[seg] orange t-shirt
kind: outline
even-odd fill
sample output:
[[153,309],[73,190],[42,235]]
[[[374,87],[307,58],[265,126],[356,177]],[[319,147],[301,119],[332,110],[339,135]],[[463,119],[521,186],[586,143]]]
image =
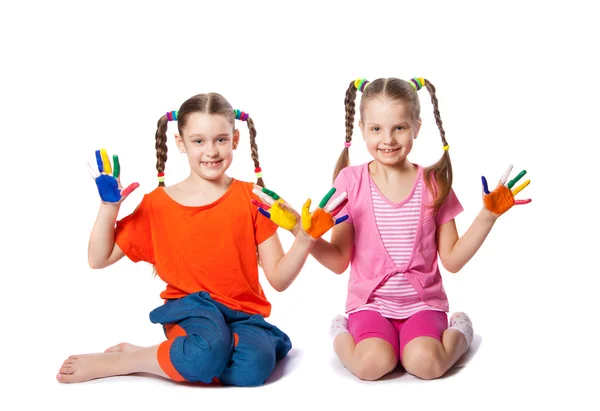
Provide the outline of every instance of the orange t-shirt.
[[257,252],[257,246],[276,232],[278,226],[260,214],[250,200],[259,198],[251,192],[254,184],[233,179],[231,185],[221,198],[210,204],[198,207],[182,205],[174,200],[160,187],[145,195],[141,203],[133,213],[117,222],[115,233],[115,241],[126,255],[134,262],[145,261],[154,265],[158,276],[168,285],[160,296],[164,299],[175,299],[200,291],[207,291],[213,299],[235,310],[268,317],[271,309],[259,282]]

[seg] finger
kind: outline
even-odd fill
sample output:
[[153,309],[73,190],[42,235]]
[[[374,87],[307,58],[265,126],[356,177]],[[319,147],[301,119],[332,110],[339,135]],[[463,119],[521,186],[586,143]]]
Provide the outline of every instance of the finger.
[[275,192],[265,188],[264,189],[263,187],[262,192],[265,193],[275,200],[279,200],[280,198],[280,196],[275,193]]
[[119,160],[118,155],[113,155],[113,177],[118,178],[120,177],[120,164]]
[[112,169],[110,161],[107,153],[105,149],[101,149],[101,157],[104,167],[104,172],[107,174],[112,174]]
[[507,169],[501,179],[501,184],[504,185],[508,179],[509,176],[512,170],[513,166],[514,165],[509,165]]
[[507,187],[510,189],[526,174],[526,170],[523,170],[513,179],[509,182]]
[[307,199],[303,205],[301,219],[302,227],[306,232],[311,226],[311,218],[310,214],[311,198]]
[[271,197],[266,194],[262,192],[262,188],[257,188],[253,189],[253,191],[254,195],[255,194],[264,201],[268,204],[271,205],[275,202]]
[[515,205],[521,205],[530,203],[533,200],[529,199],[524,199],[526,200],[515,200]]
[[261,214],[270,219],[271,218],[271,214],[263,209],[264,208],[259,208],[258,210]]
[[258,207],[261,208],[265,209],[269,209],[270,207],[270,206],[266,204],[261,202],[254,199],[251,199],[252,204],[253,204]]
[[345,192],[344,192],[334,200],[327,206],[326,211],[328,211],[330,212],[338,207],[347,197],[347,193]]
[[481,178],[484,192],[486,194],[490,194],[489,187],[488,189],[488,184],[486,179],[483,175]]
[[527,180],[516,188],[512,190],[513,196],[515,196],[522,190],[527,186],[530,184],[530,180]]
[[342,203],[331,212],[332,216],[334,216],[334,217],[345,207],[348,202],[348,201],[347,197]]
[[324,196],[319,205],[319,208],[324,208],[327,204],[333,195],[336,191],[336,189],[335,188],[331,188],[328,193]]
[[96,150],[95,152],[98,169],[100,173],[102,173],[104,172],[104,168],[100,150]]
[[336,225],[347,220],[350,217],[347,215],[345,215],[341,217],[337,219],[336,219],[334,224]]
[[124,197],[128,196],[130,193],[139,187],[139,183],[133,183],[131,184],[123,190],[121,192],[121,196]]
[[311,198],[307,199],[303,205],[302,209],[302,213],[305,214],[310,214]]
[[86,164],[88,172],[94,180],[100,175],[90,164],[87,160],[86,163]]

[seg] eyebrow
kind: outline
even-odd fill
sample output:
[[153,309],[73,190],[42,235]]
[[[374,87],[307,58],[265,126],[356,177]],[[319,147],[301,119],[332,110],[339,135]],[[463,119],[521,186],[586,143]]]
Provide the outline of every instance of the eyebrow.
[[[203,138],[207,138],[202,134],[198,133],[194,133],[194,134],[189,135],[189,138],[199,138],[197,137]],[[218,135],[213,138],[218,138],[229,137],[230,135],[226,133],[222,133]]]
[[[402,121],[394,124],[394,126],[403,125],[408,124],[410,127],[410,121],[406,120],[408,121]],[[367,126],[376,126],[380,127],[381,125],[377,123],[369,122],[367,122]]]

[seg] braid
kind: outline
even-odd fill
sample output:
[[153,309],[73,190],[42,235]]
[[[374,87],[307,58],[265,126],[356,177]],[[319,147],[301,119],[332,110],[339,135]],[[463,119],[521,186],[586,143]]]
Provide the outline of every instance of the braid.
[[345,119],[346,133],[345,142],[347,143],[339,157],[335,167],[333,178],[334,181],[343,168],[345,168],[350,164],[349,153],[349,149],[348,145],[351,144],[354,127],[355,103],[357,92],[355,81],[351,81],[346,92],[344,103],[345,107]]
[[443,127],[441,118],[438,106],[438,100],[436,94],[436,90],[433,84],[426,79],[425,78],[425,83],[426,87],[430,94],[433,107],[435,120],[440,132],[441,138],[444,146],[448,145],[447,144],[445,136],[445,132]]
[[[438,188],[434,207],[437,212],[445,200],[451,189],[453,180],[453,175],[451,161],[448,150],[444,149],[443,155],[438,162],[426,169],[426,183],[431,188],[431,178],[435,178]],[[439,110],[439,106],[435,86],[425,78],[425,85],[430,95],[434,113],[435,120],[441,135],[442,142],[444,147],[448,146]]]
[[[252,118],[248,117],[246,121],[248,126],[250,138],[251,153],[251,157],[254,163],[255,169],[259,169],[260,167],[258,151],[257,145],[255,140],[257,132]],[[262,186],[260,187],[265,187],[264,181],[261,176],[257,180],[257,185]]]
[[[166,115],[164,115],[158,120],[157,127],[155,136],[156,140],[155,146],[157,159],[156,166],[158,173],[164,173],[165,168],[167,159],[167,153],[168,149],[167,144],[167,138],[166,134],[167,130],[168,120]],[[164,187],[165,185],[164,181],[159,181],[159,188],[160,186]]]

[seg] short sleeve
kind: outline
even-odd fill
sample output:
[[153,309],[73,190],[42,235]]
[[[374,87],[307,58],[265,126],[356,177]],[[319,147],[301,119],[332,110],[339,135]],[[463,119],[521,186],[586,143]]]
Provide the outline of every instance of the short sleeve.
[[463,208],[458,199],[453,189],[451,189],[444,201],[440,207],[436,216],[436,225],[440,226],[450,221],[463,211]]
[[268,218],[257,212],[254,228],[256,246],[260,244],[272,236],[278,230],[278,226]]
[[[345,192],[348,193],[348,181],[343,168],[334,181],[333,186],[336,190],[335,194],[332,197],[331,201],[335,200],[340,195]],[[353,221],[349,202],[347,203],[342,209],[335,217],[338,218],[348,215],[348,218],[345,222],[353,224]]]
[[138,207],[129,215],[116,222],[115,237],[115,242],[129,259],[134,262],[145,261],[154,264],[154,258],[151,223],[150,215],[151,211],[150,201],[148,195],[145,195]]

